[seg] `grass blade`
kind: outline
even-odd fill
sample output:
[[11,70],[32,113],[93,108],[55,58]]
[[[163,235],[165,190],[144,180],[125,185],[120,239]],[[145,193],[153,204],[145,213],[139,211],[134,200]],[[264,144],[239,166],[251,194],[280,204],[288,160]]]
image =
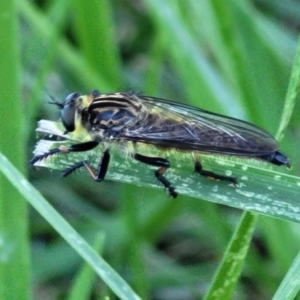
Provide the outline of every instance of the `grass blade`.
[[[174,185],[179,194],[227,205],[245,210],[262,213],[266,215],[289,220],[300,221],[299,197],[300,191],[300,178],[282,173],[283,167],[274,167],[269,164],[255,160],[250,160],[238,158],[226,158],[212,155],[202,156],[202,161],[205,168],[214,171],[219,174],[224,174],[238,177],[239,187],[235,188],[224,182],[219,182],[205,178],[200,178],[200,175],[194,174],[192,160],[190,156],[179,155],[176,151],[169,154],[169,158],[174,168],[170,168],[166,176]],[[153,180],[153,175],[149,174],[145,166],[131,159],[124,160],[122,153],[113,147],[112,152],[113,157],[106,178],[110,180],[125,182],[142,186],[161,188],[161,186]],[[62,170],[79,161],[88,159],[92,165],[96,168],[103,151],[100,147],[88,153],[72,153],[66,156],[62,155],[51,156],[35,165],[54,169]],[[61,124],[49,121],[41,120],[37,130],[41,133],[52,134],[60,136],[64,133],[61,128]],[[59,142],[41,140],[38,144],[34,154],[38,155],[43,153],[62,144],[68,145],[69,141]],[[164,157],[165,153],[157,149],[153,149],[153,155]]]
[[[84,265],[80,271],[79,274],[77,274],[76,278],[69,295],[68,300],[79,300],[90,299],[95,277],[95,273],[91,266],[87,264],[84,264]],[[103,248],[104,238],[104,234],[101,233],[96,236],[96,239],[93,247],[97,253]]]
[[0,153],[0,161],[1,171],[14,186],[26,199],[55,229],[77,252],[80,255],[92,266],[95,271],[112,290],[116,295],[122,299],[140,299],[128,285],[91,247],[87,243],[57,212],[26,179],[7,159],[4,155]]
[[299,89],[300,79],[300,38],[299,36],[297,48],[293,66],[290,80],[286,97],[285,104],[283,112],[281,121],[277,135],[277,139],[280,140],[283,138],[283,133],[287,127],[291,117],[295,103],[296,98],[298,89]]
[[73,6],[75,15],[75,25],[76,31],[75,35],[79,41],[85,59],[93,69],[98,73],[101,68],[101,72],[105,73],[108,81],[116,88],[121,85],[121,79],[120,57],[116,45],[114,36],[114,32],[111,2],[106,0],[101,2],[94,0],[87,2],[83,2],[79,0],[73,0]]
[[281,283],[273,298],[271,299],[276,300],[282,300],[280,299],[290,300],[295,299],[295,296],[299,293],[300,287],[300,252],[295,259],[292,265]]
[[[24,157],[25,149],[23,105],[21,101],[21,87],[20,80],[21,76],[20,63],[20,58],[18,44],[18,25],[16,7],[16,1],[0,1],[0,8],[1,13],[0,24],[0,50],[1,54],[0,61],[0,118],[1,122],[0,131],[0,151],[6,154],[21,172],[25,172],[24,163],[25,159]],[[0,230],[1,234],[0,241],[0,297],[2,300],[15,299],[28,299],[30,294],[30,275],[29,260],[28,229],[27,212],[26,203],[21,195],[13,189],[12,184],[2,174],[0,177]]]
[[235,287],[239,279],[246,255],[247,255],[250,244],[255,226],[257,218],[257,214],[245,212],[229,244],[227,249],[224,254],[223,260],[219,268],[213,281],[210,289],[208,293],[205,298],[206,300],[219,299],[232,299],[232,295]]

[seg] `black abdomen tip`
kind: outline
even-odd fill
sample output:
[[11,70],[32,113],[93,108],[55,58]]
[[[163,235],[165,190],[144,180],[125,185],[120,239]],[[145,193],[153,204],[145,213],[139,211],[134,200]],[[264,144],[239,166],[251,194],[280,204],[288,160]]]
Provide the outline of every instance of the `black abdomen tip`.
[[267,155],[260,156],[260,158],[276,165],[286,165],[289,169],[291,166],[289,160],[285,155],[278,151],[276,151],[272,153]]

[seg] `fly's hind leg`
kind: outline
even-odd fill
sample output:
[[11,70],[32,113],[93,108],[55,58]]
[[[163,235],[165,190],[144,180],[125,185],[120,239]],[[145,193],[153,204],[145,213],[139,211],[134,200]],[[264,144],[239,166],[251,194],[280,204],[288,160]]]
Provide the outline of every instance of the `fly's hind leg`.
[[195,161],[194,170],[201,175],[215,180],[223,181],[227,181],[231,183],[233,183],[234,186],[237,186],[237,178],[233,177],[226,176],[217,174],[213,172],[205,170],[204,171],[201,163],[199,157],[194,157]]
[[177,193],[172,185],[163,175],[165,172],[170,166],[170,162],[166,159],[159,157],[150,157],[142,155],[136,153],[136,154],[133,155],[133,158],[140,162],[150,165],[159,167],[160,168],[156,170],[154,174],[157,179],[163,184],[166,189],[168,189],[169,195],[175,198],[177,197]]
[[105,178],[110,160],[110,154],[108,149],[106,149],[103,154],[103,155],[100,160],[98,166],[96,173],[95,172],[92,167],[87,160],[86,160],[76,163],[63,171],[62,173],[63,177],[65,177],[69,175],[75,171],[76,170],[82,167],[85,167],[91,176],[95,181],[101,182]]

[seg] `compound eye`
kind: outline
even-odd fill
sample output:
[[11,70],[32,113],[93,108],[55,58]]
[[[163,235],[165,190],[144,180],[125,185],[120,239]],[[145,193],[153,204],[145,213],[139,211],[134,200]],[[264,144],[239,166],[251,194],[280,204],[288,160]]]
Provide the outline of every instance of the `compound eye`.
[[68,95],[65,100],[63,105],[64,105],[61,111],[61,116],[62,122],[64,126],[67,130],[69,132],[73,132],[75,129],[75,121],[76,105],[76,101],[80,96],[80,94],[78,93],[73,93],[69,95]]

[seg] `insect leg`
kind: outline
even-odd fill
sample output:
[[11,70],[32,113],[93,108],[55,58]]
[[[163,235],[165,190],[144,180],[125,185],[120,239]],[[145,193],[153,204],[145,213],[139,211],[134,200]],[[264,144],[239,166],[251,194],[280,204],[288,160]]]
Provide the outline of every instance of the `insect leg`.
[[175,188],[172,185],[163,175],[165,172],[170,166],[170,164],[168,160],[160,157],[150,157],[142,155],[136,153],[133,157],[140,162],[150,165],[160,167],[159,169],[155,171],[155,177],[163,184],[165,188],[167,188],[169,192],[169,195],[176,199],[177,196],[177,192],[175,192]]
[[66,177],[78,169],[84,166],[86,166],[87,163],[88,165],[88,161],[81,161],[79,162],[78,162],[69,167],[62,171],[62,176],[65,177]]
[[110,154],[108,149],[107,148],[104,152],[102,157],[98,165],[96,175],[93,169],[87,160],[82,161],[75,164],[68,168],[62,172],[63,176],[64,177],[68,176],[76,170],[82,167],[85,167],[88,171],[94,180],[100,182],[105,178],[110,160]]
[[96,147],[99,143],[94,141],[84,142],[86,143],[75,144],[67,147],[65,146],[61,146],[57,148],[51,149],[50,151],[43,154],[34,156],[30,161],[30,164],[34,165],[37,162],[48,157],[57,153],[64,153],[75,152],[88,151]]
[[232,183],[236,186],[237,184],[237,179],[234,177],[225,176],[217,174],[216,174],[213,172],[205,170],[203,170],[203,168],[199,159],[200,158],[196,158],[194,168],[195,172],[196,172],[203,176],[217,180],[224,181],[228,181]]

